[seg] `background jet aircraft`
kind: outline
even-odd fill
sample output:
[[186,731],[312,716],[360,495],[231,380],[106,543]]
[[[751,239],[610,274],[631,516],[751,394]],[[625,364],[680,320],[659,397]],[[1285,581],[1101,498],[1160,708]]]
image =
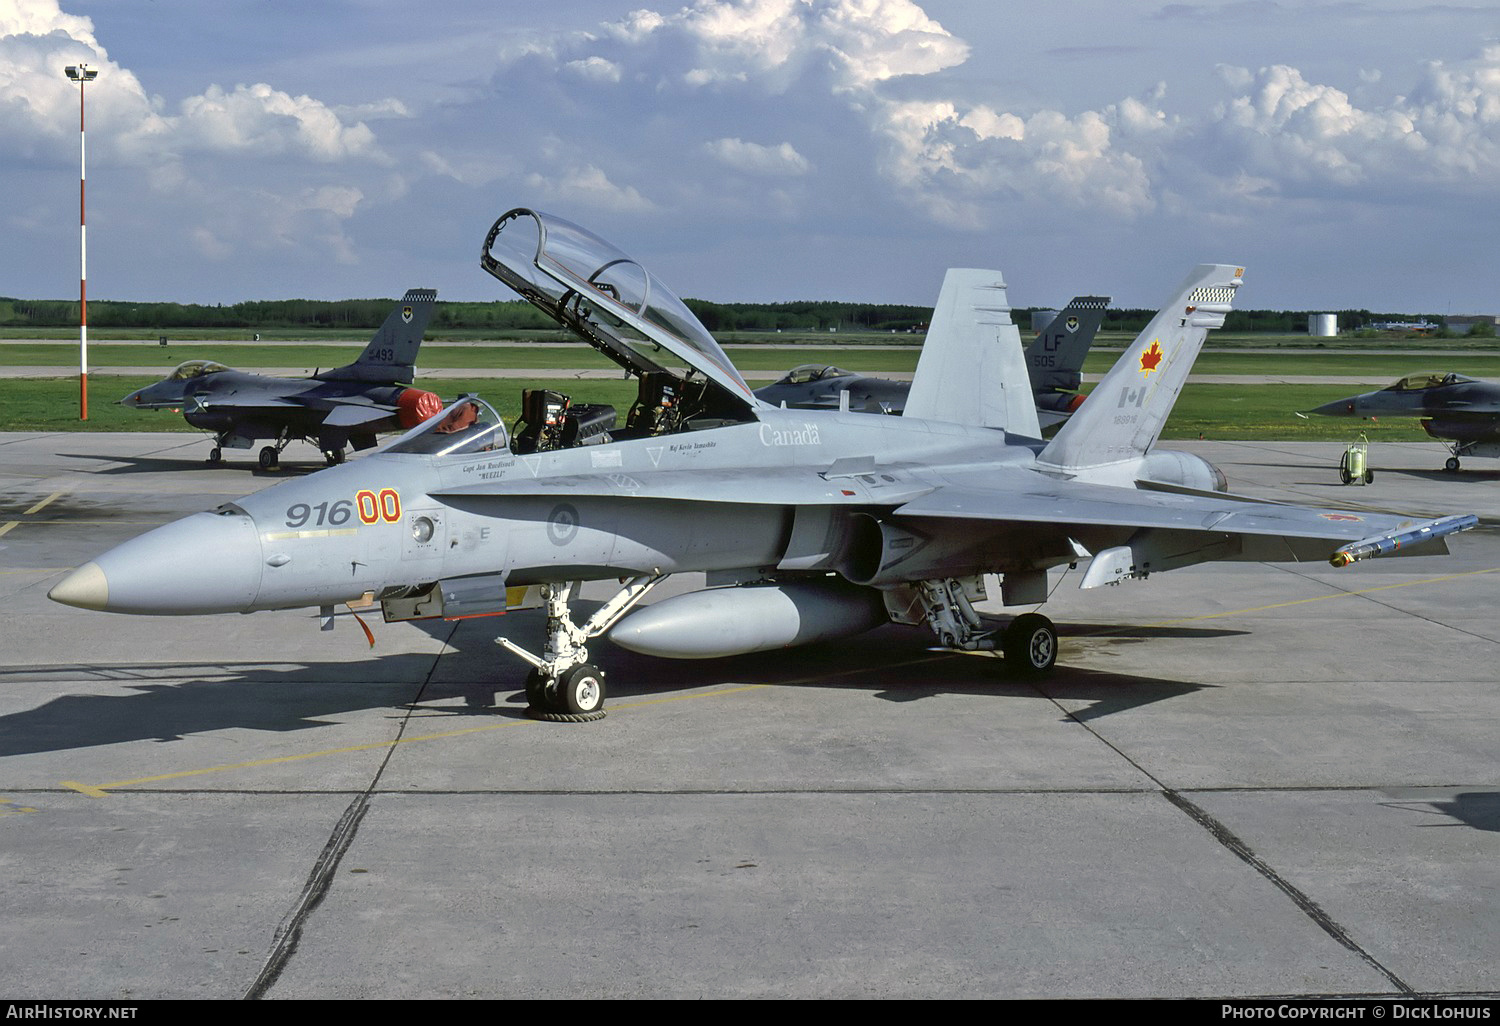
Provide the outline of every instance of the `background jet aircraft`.
[[180,409],[189,425],[213,432],[216,440],[208,462],[219,463],[223,447],[249,449],[258,438],[275,441],[259,450],[259,466],[266,470],[278,465],[280,452],[295,438],[316,444],[330,464],[341,462],[348,444],[360,451],[375,446],[377,433],[411,428],[440,410],[442,403],[434,393],[407,387],[414,379],[413,366],[435,302],[436,290],[414,289],[407,292],[354,363],[303,379],[278,378],[236,371],[212,361],[195,360],[182,363],[167,378],[123,397],[121,404],[143,409]]
[[1411,374],[1382,389],[1330,402],[1307,412],[1324,416],[1374,418],[1385,417],[1420,417],[1422,426],[1429,435],[1447,443],[1452,455],[1446,460],[1445,469],[1451,472],[1460,470],[1460,456],[1500,457],[1500,384],[1485,382],[1452,372]]
[[[534,716],[585,720],[603,715],[604,675],[590,660],[588,643],[607,632],[619,646],[658,657],[719,657],[854,635],[887,622],[926,626],[944,647],[999,650],[1019,672],[1046,673],[1057,659],[1057,632],[1046,616],[1026,610],[997,634],[974,613],[989,574],[998,574],[1003,605],[1035,608],[1049,597],[1048,569],[1090,560],[1080,586],[1090,588],[1213,560],[1353,562],[1376,555],[1446,552],[1444,536],[1475,524],[1473,516],[1428,521],[1368,512],[1340,512],[1241,499],[1206,490],[1217,472],[1196,456],[1151,450],[1209,329],[1222,325],[1243,271],[1227,265],[1198,266],[1054,439],[1042,443],[1018,334],[998,271],[949,270],[902,417],[780,409],[758,401],[715,340],[681,301],[640,265],[584,229],[539,212],[517,208],[495,222],[480,254],[483,268],[626,368],[638,380],[637,400],[621,425],[613,408],[530,389],[513,438],[489,406],[470,396],[362,460],[278,485],[143,534],[74,570],[48,593],[55,600],[84,608],[142,614],[192,614],[319,606],[329,627],[337,603],[379,603],[387,620],[464,617],[503,612],[538,591],[548,614],[540,654],[504,637],[499,643],[532,666],[525,688]],[[622,582],[614,596],[581,625],[569,609],[576,581]],[[701,571],[718,585],[633,609],[665,576]],[[199,572],[210,553],[215,573]]]
[[[1079,392],[1082,366],[1106,311],[1109,297],[1080,296],[1041,326],[1024,356],[1042,429],[1053,428],[1065,420],[1085,399]],[[904,410],[910,383],[857,374],[832,366],[809,364],[796,367],[777,382],[754,391],[757,398],[772,404],[801,409],[841,409],[844,402],[842,393],[848,392],[848,410],[898,414]]]

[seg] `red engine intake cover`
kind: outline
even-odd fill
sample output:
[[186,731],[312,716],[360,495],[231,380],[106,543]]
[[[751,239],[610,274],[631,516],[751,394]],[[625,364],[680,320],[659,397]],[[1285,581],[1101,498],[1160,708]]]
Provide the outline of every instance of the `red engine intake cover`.
[[397,401],[398,421],[403,428],[412,428],[441,411],[442,403],[439,397],[433,393],[417,389],[405,389],[399,396]]

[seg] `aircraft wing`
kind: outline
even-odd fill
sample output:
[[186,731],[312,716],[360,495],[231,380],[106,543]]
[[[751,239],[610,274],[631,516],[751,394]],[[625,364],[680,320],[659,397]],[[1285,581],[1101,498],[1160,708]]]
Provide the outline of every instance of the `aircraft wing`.
[[393,412],[391,407],[356,401],[345,401],[334,407],[324,419],[323,424],[330,427],[355,427],[372,422],[389,418]]
[[892,512],[897,517],[1037,526],[1045,525],[1070,538],[1126,538],[1125,545],[1110,547],[1114,562],[1150,570],[1164,570],[1212,559],[1266,560],[1270,559],[1329,560],[1336,565],[1401,550],[1402,554],[1437,554],[1447,551],[1442,538],[1478,523],[1473,516],[1424,520],[1372,512],[1355,512],[1076,482],[1026,470],[989,472],[981,480],[969,474],[901,505]]
[[247,411],[263,409],[270,410],[303,409],[307,407],[306,403],[287,398],[275,398],[264,395],[243,398],[229,397],[221,398],[209,396],[189,396],[184,400],[184,404],[205,409]]

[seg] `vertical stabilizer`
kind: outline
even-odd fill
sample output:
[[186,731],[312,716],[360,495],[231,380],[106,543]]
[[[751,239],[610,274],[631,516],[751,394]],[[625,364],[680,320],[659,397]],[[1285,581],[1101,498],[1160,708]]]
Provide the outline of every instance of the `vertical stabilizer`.
[[1076,296],[1039,331],[1025,354],[1033,392],[1076,391],[1080,388],[1082,367],[1106,312],[1110,296]]
[[350,380],[375,383],[411,383],[414,378],[414,366],[425,331],[435,305],[436,289],[412,289],[407,292],[375,334],[359,358],[352,364],[317,374],[321,380]]
[[1040,438],[1041,434],[1018,329],[1011,319],[1005,283],[999,271],[952,268],[947,272],[902,416],[998,428],[1026,438]]
[[1042,468],[1068,472],[1132,460],[1145,454],[1158,438],[1210,329],[1222,326],[1243,276],[1243,267],[1204,264],[1196,267],[1166,306],[1152,320],[1037,458]]

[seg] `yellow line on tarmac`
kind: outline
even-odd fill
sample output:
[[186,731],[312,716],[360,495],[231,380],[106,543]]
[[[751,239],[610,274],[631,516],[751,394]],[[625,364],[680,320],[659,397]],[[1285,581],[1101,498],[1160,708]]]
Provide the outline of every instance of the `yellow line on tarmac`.
[[24,515],[30,515],[37,512],[67,492],[65,490],[55,492],[37,503],[30,508],[24,511]]
[[0,536],[2,536],[20,524],[16,521],[10,521],[0,526]]
[[59,785],[68,788],[89,796],[102,798],[108,796],[104,790],[86,785],[75,781],[62,781]]
[[1307,598],[1229,611],[1219,612],[1143,625],[1143,627],[1160,627],[1290,607],[1304,604],[1366,595],[1383,591],[1426,584],[1441,583],[1478,575],[1500,572],[1500,567],[1372,587],[1353,591],[1343,591]]
[[[382,742],[374,742],[306,753],[156,775],[91,786],[75,781],[61,781],[60,786],[94,797],[107,797],[110,792],[129,787],[228,771],[263,767],[356,752],[392,748],[399,745],[447,739],[519,726],[533,725],[537,722],[527,719]],[[763,688],[771,685],[747,685],[708,692],[614,705],[611,711],[620,711],[689,698],[713,698]]]

